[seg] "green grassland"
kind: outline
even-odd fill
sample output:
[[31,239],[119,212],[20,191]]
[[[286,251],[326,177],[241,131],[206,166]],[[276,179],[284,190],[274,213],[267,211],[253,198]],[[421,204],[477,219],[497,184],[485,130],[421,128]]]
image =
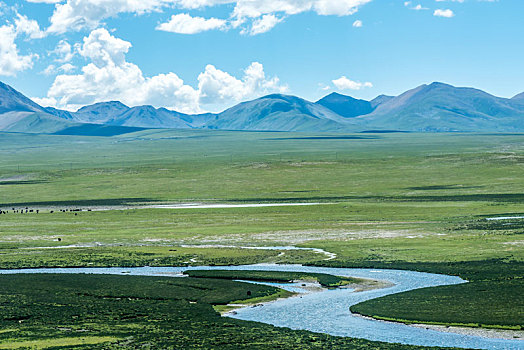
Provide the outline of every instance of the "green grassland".
[[[510,294],[519,291],[523,294],[524,220],[486,221],[489,216],[524,216],[524,134],[394,134],[316,135],[289,133],[249,133],[206,131],[160,131],[141,132],[113,137],[0,134],[0,208],[11,212],[0,216],[0,268],[59,266],[116,266],[223,265],[267,262],[309,264],[327,266],[398,268],[458,275],[473,282],[448,289],[440,286],[427,291],[435,295],[430,304],[413,291],[414,308],[434,309],[436,313],[423,316],[426,322],[443,322],[442,313],[452,315],[446,322],[508,326],[498,318],[489,319],[484,315],[500,306],[523,313],[522,304]],[[216,203],[274,203],[315,202],[323,205],[251,208],[205,209],[139,209],[135,206],[191,202]],[[439,301],[458,294],[471,295],[470,300],[486,310],[472,321],[447,308]],[[318,248],[337,254],[336,259],[327,260],[325,255],[309,251],[239,249],[243,246],[279,246],[283,245]],[[489,286],[489,291],[505,297],[497,303],[488,303],[474,292],[476,283]],[[131,210],[86,211],[61,213],[57,209],[90,207],[117,208],[135,207]],[[13,214],[11,207],[39,209],[41,213]],[[420,320],[414,315],[387,313],[390,318]]]
[[[438,288],[426,288],[404,293],[396,294],[372,300],[352,306],[350,311],[381,319],[412,323],[424,323],[478,327],[500,328],[520,330],[524,328],[524,321],[521,313],[524,308],[524,297],[522,293],[524,286],[524,280],[506,280],[502,281],[485,281],[469,283],[462,285],[447,286]],[[489,307],[479,307],[479,305],[486,305]]]
[[266,297],[278,292],[277,288],[225,280],[209,279],[87,275],[30,275],[0,275],[0,348],[93,349],[209,349],[213,348],[230,349],[289,349],[293,348],[308,349],[416,349],[414,347],[337,337],[303,331],[296,331],[253,322],[248,322],[222,317],[213,309],[213,305],[223,305],[232,301],[252,297]]

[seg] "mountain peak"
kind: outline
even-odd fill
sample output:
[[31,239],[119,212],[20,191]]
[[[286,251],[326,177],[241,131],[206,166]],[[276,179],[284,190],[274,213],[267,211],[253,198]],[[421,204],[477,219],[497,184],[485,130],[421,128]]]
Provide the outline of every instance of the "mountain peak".
[[440,82],[432,82],[432,83],[427,86],[430,87],[439,87],[454,88],[454,86],[452,86],[452,85]]
[[349,97],[353,98],[350,96],[341,94],[337,92],[333,92],[324,97],[324,99],[327,98],[345,98]]
[[350,118],[371,113],[373,111],[373,107],[369,101],[362,100],[353,98],[353,97],[333,92],[316,102],[316,103],[325,107],[346,118]]
[[79,113],[90,111],[102,109],[116,108],[117,109],[129,109],[129,107],[119,101],[108,101],[106,102],[99,102],[91,105],[85,106],[77,110],[77,112],[81,112]]
[[297,100],[302,99],[296,96],[283,94],[277,93],[273,93],[275,94],[271,94],[260,97],[259,100],[270,99],[278,99],[288,101],[293,100]]

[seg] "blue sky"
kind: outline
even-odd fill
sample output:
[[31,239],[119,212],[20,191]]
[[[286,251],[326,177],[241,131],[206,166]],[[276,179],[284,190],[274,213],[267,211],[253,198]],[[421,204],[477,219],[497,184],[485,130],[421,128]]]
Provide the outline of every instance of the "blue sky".
[[0,0],[0,79],[43,104],[73,110],[85,104],[118,99],[129,105],[151,104],[188,112],[218,111],[242,101],[274,92],[287,92],[313,101],[333,91],[370,100],[380,94],[396,95],[422,84],[440,80],[454,85],[476,87],[502,97],[510,97],[524,91],[524,0],[412,0],[139,0]]

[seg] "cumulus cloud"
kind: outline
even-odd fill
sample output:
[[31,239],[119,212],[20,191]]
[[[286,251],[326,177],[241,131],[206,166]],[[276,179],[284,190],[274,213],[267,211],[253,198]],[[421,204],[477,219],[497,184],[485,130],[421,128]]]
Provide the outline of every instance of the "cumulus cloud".
[[280,18],[272,14],[267,14],[253,21],[253,22],[250,28],[241,30],[241,34],[247,34],[252,36],[268,32],[276,26],[276,25],[284,20],[284,18]]
[[262,94],[273,92],[283,92],[287,91],[287,87],[280,84],[279,79],[275,77],[270,79],[266,78],[263,65],[257,62],[253,62],[249,67],[244,70],[244,75],[242,79],[238,79],[226,72],[220,70],[212,65],[208,65],[203,73],[198,76],[198,90],[200,102],[204,104],[218,104],[231,101],[239,101]]
[[280,13],[287,15],[294,15],[309,11],[313,11],[318,14],[327,16],[329,15],[344,16],[351,15],[357,12],[360,7],[372,1],[373,0],[274,0],[270,1],[264,0],[241,0],[237,1],[231,1],[236,4],[232,14],[233,18],[241,19],[244,18],[258,18],[264,15]]
[[212,18],[208,19],[200,17],[193,17],[185,13],[181,14],[173,15],[169,21],[158,25],[156,29],[159,30],[181,34],[194,34],[206,31],[217,29],[223,30],[227,28],[227,21],[222,19]]
[[435,10],[433,15],[437,17],[441,17],[448,18],[454,17],[454,13],[452,10],[448,9],[439,9]]
[[338,90],[359,90],[363,88],[370,88],[374,85],[370,82],[364,82],[364,83],[351,80],[345,76],[343,76],[338,79],[333,80],[332,82]]
[[48,31],[52,33],[63,33],[71,30],[94,29],[105,19],[116,16],[122,13],[131,13],[139,15],[157,11],[162,11],[166,8],[173,8],[189,10],[228,4],[234,7],[229,19],[205,19],[197,17],[190,17],[186,14],[178,14],[169,21],[160,25],[157,29],[186,33],[197,33],[203,30],[194,28],[223,29],[224,22],[230,21],[233,27],[237,27],[247,22],[253,22],[251,29],[242,29],[246,32],[263,32],[264,27],[270,29],[286,16],[293,15],[308,11],[312,11],[320,15],[328,15],[345,16],[355,14],[360,7],[373,0],[139,0],[63,0],[66,2],[49,0],[31,0],[42,2],[55,3],[55,8]]
[[17,73],[32,68],[34,59],[38,57],[36,54],[21,55],[17,45],[15,41],[18,35],[26,29],[18,28],[10,24],[0,26],[0,75],[9,76],[13,76]]
[[205,111],[205,106],[210,105],[232,104],[261,94],[278,91],[285,91],[286,87],[279,82],[278,78],[266,78],[262,64],[255,62],[245,69],[241,78],[237,78],[209,64],[198,77],[198,88],[186,84],[177,74],[171,72],[150,77],[145,76],[138,66],[126,60],[126,55],[131,47],[130,43],[113,36],[105,29],[96,29],[89,34],[78,49],[79,55],[88,61],[79,74],[61,74],[56,77],[44,100],[46,105],[75,110],[84,105],[109,100],[119,100],[130,106],[148,104],[158,107],[167,107],[181,112],[192,113]]
[[165,6],[176,3],[176,0],[68,0],[64,3],[56,3],[54,12],[50,20],[52,25],[47,30],[52,33],[63,33],[70,30],[78,30],[86,28],[91,29],[97,27],[102,20],[115,16],[121,13],[134,13],[139,15],[155,11],[159,11]]
[[17,14],[17,17],[15,19],[15,25],[17,33],[27,35],[31,39],[40,39],[46,36],[45,32],[41,31],[40,27],[36,20],[32,20],[23,15]]

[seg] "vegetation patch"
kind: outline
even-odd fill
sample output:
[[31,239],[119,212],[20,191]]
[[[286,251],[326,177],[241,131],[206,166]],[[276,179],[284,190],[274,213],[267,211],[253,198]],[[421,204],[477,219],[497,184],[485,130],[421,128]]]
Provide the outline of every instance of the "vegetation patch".
[[520,279],[513,280],[472,282],[461,285],[444,286],[432,288],[424,288],[402,293],[394,294],[360,303],[351,307],[352,312],[385,320],[397,321],[407,323],[421,323],[473,327],[496,328],[519,330],[524,329],[524,322],[521,312],[524,308],[524,296],[521,292],[524,287],[524,280]]
[[0,343],[0,349],[28,349],[26,348],[35,349],[43,349],[59,347],[67,347],[83,345],[97,345],[103,343],[114,343],[118,341],[118,338],[110,337],[98,337],[94,336],[92,337],[69,337],[53,339],[45,339],[20,341],[9,339],[2,343]]
[[234,280],[246,280],[272,282],[291,282],[299,280],[312,280],[317,282],[324,287],[332,288],[350,284],[363,283],[363,279],[344,277],[318,273],[292,272],[270,271],[243,271],[239,270],[235,271],[231,270],[191,270],[183,272],[191,277],[202,278],[212,278]]

